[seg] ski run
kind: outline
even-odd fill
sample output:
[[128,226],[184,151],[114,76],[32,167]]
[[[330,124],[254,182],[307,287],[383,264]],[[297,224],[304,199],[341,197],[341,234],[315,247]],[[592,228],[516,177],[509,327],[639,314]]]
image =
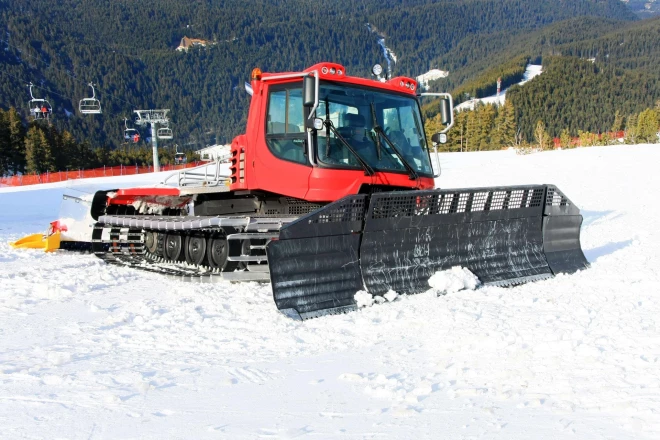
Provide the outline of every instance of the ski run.
[[89,254],[12,249],[8,243],[28,233],[41,232],[57,217],[62,194],[81,194],[103,188],[160,182],[166,174],[75,181],[0,190],[0,439],[165,439],[329,439],[660,439],[660,207],[658,203],[660,150],[657,145],[620,145],[518,155],[513,151],[440,154],[443,171],[436,185],[447,188],[550,183],[558,186],[583,212],[581,241],[590,269],[512,288],[481,287],[471,274],[458,267],[432,277],[428,292],[407,297],[391,292],[378,302],[362,291],[359,296],[360,311],[301,322],[277,312],[269,283],[185,282],[155,274],[109,265]]

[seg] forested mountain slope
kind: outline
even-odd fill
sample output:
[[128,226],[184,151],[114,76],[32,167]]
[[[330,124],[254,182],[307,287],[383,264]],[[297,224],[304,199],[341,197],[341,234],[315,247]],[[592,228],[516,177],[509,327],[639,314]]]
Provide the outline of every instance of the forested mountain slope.
[[[154,0],[148,3],[129,0],[31,0],[27,2],[0,0],[0,66],[0,108],[15,107],[26,113],[29,96],[26,84],[31,81],[41,89],[35,89],[35,97],[48,97],[55,109],[54,124],[95,145],[120,144],[124,117],[131,117],[133,108],[170,108],[176,144],[192,147],[215,142],[227,142],[243,129],[249,99],[242,86],[253,66],[268,71],[298,70],[325,59],[345,64],[349,74],[366,75],[371,64],[386,64],[377,40],[380,36],[398,57],[395,74],[417,75],[443,62],[458,71],[449,84],[456,87],[503,61],[479,62],[488,57],[488,41],[514,41],[554,23],[580,16],[601,17],[614,29],[636,17],[620,0],[414,0],[403,2],[391,0],[341,0],[314,2],[304,0],[200,1]],[[81,116],[76,112],[78,100],[90,94],[89,81],[94,82],[103,105],[103,116]],[[188,53],[174,50],[183,36],[212,41],[206,48],[193,48]],[[473,72],[458,73],[459,67],[479,64]],[[488,35],[478,44],[470,44],[481,35]]]
[[551,135],[557,136],[562,129],[567,128],[575,136],[579,130],[595,132],[611,131],[617,112],[626,117],[647,108],[652,108],[660,97],[660,43],[660,17],[640,22],[626,28],[609,33],[599,38],[562,45],[556,48],[554,52],[562,57],[546,57],[543,62],[545,72],[522,87],[514,86],[506,93],[516,109],[517,123],[530,138],[535,123],[541,119],[546,125]]

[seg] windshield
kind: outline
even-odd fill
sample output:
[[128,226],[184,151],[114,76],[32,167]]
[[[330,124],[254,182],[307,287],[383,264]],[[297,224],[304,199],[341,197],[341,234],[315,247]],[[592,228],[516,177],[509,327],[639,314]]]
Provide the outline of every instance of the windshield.
[[[383,134],[392,142],[408,164],[419,174],[433,175],[417,102],[414,98],[343,85],[321,84],[319,91],[319,106],[316,111],[316,117],[330,120],[340,134],[356,151],[365,162],[377,171],[389,171],[408,172],[400,158],[374,126],[381,126]],[[318,160],[325,165],[355,168],[363,168],[355,156],[339,140],[330,129],[319,130],[317,136]]]

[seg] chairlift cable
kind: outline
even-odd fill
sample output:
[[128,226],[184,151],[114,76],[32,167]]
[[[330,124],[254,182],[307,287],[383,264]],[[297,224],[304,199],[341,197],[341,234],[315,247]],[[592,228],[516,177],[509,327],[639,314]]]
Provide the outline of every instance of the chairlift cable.
[[[10,43],[6,40],[0,39],[0,42],[3,42],[12,47],[18,50],[21,54],[21,56],[26,56],[40,62],[44,64],[48,67],[63,73],[68,76],[72,79],[80,83],[84,83],[87,87],[89,83],[72,75],[72,74],[67,71],[54,66],[52,63],[47,61],[40,57],[32,55],[27,51],[25,49]],[[111,99],[115,99],[123,102],[127,104],[132,108],[136,108],[137,106],[130,102],[112,95],[99,89],[96,89],[99,93],[107,96]],[[67,98],[72,99],[76,99],[71,97],[62,95],[57,95]],[[23,61],[21,58],[21,64]],[[84,66],[88,68],[90,66]]]
[[[54,91],[48,88],[34,84],[33,85],[34,88],[40,89],[48,93],[48,96],[54,95],[62,98],[67,99],[75,100],[75,98]],[[30,85],[32,81],[21,78],[7,72],[6,69],[0,70],[0,74],[5,74],[13,78],[23,84]],[[112,116],[121,116],[120,112],[115,112],[111,110],[108,113],[106,110],[106,114]]]

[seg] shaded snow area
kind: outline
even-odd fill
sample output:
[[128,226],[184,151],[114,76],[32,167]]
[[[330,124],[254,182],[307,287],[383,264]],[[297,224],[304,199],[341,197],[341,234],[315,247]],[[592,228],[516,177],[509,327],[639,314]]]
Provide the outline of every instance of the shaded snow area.
[[511,288],[480,286],[460,267],[437,275],[426,293],[410,296],[390,295],[390,299],[348,314],[297,322],[275,310],[270,284],[188,283],[155,274],[108,265],[90,255],[10,249],[6,242],[43,229],[57,213],[59,188],[42,186],[11,193],[0,190],[0,438],[113,439],[117,438],[274,439],[302,438],[391,439],[660,439],[660,239],[658,202],[660,149],[655,145],[599,147],[518,155],[511,151],[442,154],[443,174],[437,185],[447,188],[544,183],[554,183],[583,211],[582,246],[592,267],[581,272]]
[[[462,103],[456,106],[456,111],[470,110],[474,110],[475,103],[478,102],[485,104],[492,104],[503,105],[506,99],[506,88],[499,93],[501,94],[493,96],[470,100]],[[517,85],[522,85],[534,78],[542,73],[542,66],[529,64],[523,74],[523,79]]]

